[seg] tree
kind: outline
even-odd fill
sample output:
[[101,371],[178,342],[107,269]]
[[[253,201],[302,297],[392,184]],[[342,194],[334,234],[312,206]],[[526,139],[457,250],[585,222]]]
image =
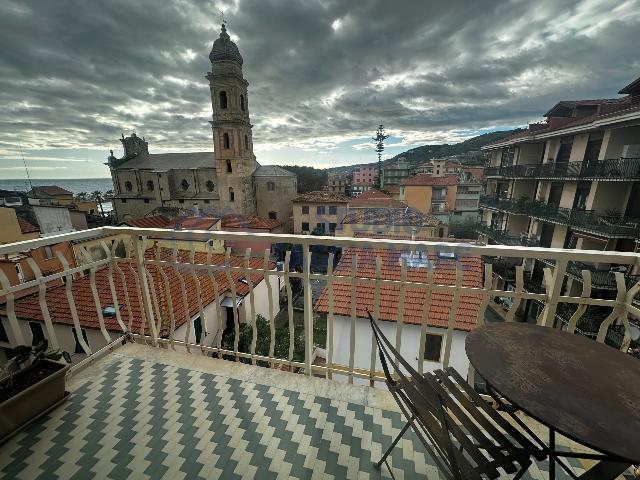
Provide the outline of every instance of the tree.
[[98,205],[101,212],[101,214],[104,218],[104,213],[103,204],[104,198],[102,193],[98,189],[91,194],[91,199],[95,201]]
[[87,201],[89,196],[87,192],[80,192],[75,195],[75,198],[80,201]]
[[378,156],[378,176],[376,184],[378,190],[382,190],[382,164],[381,157],[384,150],[384,141],[390,136],[386,134],[383,124],[380,124],[376,131],[376,135],[373,139],[375,143],[375,147],[374,149]]
[[113,200],[114,194],[114,192],[111,188],[110,190],[107,190],[104,195],[104,200],[109,201]]

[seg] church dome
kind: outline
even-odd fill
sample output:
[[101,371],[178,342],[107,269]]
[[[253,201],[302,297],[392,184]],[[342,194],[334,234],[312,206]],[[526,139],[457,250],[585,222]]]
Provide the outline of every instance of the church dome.
[[219,38],[215,40],[211,51],[209,55],[210,62],[227,61],[233,61],[242,66],[243,60],[238,48],[236,44],[230,40],[230,38],[226,31],[226,27],[223,23],[221,32]]

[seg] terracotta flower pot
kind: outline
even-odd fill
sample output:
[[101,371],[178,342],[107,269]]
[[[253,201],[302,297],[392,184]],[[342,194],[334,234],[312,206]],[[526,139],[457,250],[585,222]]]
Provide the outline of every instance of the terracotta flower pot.
[[[44,367],[54,371],[11,397],[0,403],[0,444],[5,441],[19,430],[63,401],[69,395],[65,390],[65,376],[69,365],[45,359],[36,366],[32,365],[22,370],[13,376],[13,384],[28,381],[28,377],[33,376],[39,367]],[[0,388],[2,388],[7,384],[8,380],[4,380]]]

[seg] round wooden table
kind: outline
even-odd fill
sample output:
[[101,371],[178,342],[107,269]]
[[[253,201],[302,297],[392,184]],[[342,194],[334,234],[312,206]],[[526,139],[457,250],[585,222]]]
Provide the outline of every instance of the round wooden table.
[[624,461],[630,464],[640,464],[640,360],[613,348],[577,334],[572,334],[556,329],[523,323],[501,323],[483,326],[470,333],[466,339],[466,352],[470,362],[491,388],[528,415],[550,428],[550,454],[553,460],[555,448],[554,431],[619,461]]

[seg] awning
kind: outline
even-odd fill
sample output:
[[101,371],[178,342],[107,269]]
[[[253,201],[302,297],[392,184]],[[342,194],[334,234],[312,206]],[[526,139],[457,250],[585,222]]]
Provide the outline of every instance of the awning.
[[[226,297],[221,301],[220,305],[224,307],[233,307],[233,297]],[[236,305],[234,306],[238,307],[242,304],[243,298],[242,296],[238,295],[236,298]]]

